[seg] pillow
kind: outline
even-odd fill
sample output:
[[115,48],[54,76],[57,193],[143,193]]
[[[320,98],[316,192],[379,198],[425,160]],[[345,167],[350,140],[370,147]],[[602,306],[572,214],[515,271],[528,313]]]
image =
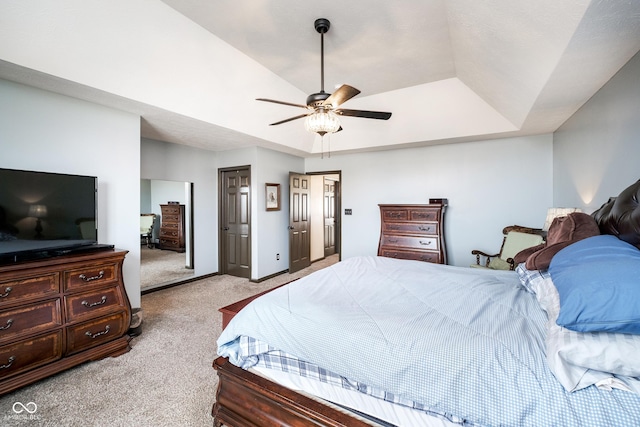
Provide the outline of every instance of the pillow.
[[558,325],[580,332],[594,332],[603,331],[633,334],[640,334],[640,250],[614,236],[608,235],[601,235],[584,239],[561,250],[552,259],[549,270],[560,297],[560,311],[557,321]]
[[604,388],[613,387],[631,391],[640,392],[640,379],[632,377],[640,377],[640,340],[640,336],[627,334],[601,332],[585,333],[577,332],[558,326],[556,321],[560,308],[559,295],[549,274],[543,271],[531,282],[532,288],[541,306],[548,314],[546,345],[547,361],[552,372],[567,391],[575,391],[593,385]]

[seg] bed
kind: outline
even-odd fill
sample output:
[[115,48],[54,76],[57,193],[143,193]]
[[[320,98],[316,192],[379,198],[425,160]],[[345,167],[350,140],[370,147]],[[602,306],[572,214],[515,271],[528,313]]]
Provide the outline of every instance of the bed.
[[523,261],[515,271],[488,271],[379,257],[353,257],[268,293],[252,301],[233,318],[218,340],[218,357],[214,362],[219,381],[212,413],[215,425],[244,426],[306,426],[425,425],[429,426],[554,425],[640,425],[640,301],[640,237],[639,181],[591,215],[601,233],[573,242],[554,254],[548,269],[529,269]]

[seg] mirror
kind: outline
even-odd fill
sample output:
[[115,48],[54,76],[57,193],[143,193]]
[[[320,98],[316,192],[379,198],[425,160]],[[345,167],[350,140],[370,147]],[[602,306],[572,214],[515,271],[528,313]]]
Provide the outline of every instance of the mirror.
[[[141,179],[140,203],[141,225],[141,291],[162,287],[190,279],[194,274],[192,207],[193,183],[150,179]],[[148,214],[155,214],[151,231],[149,238],[143,237],[142,227],[144,222],[144,217],[153,218]]]

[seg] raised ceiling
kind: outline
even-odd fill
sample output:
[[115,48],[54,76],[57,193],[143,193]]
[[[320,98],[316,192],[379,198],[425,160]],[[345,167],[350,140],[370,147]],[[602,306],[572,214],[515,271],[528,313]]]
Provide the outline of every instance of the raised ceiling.
[[474,0],[364,0],[303,2],[299,0],[245,0],[223,1],[178,0],[98,1],[75,0],[3,1],[0,5],[0,77],[139,114],[142,136],[216,151],[258,145],[307,157],[320,151],[315,136],[304,131],[302,119],[271,128],[268,124],[304,112],[292,107],[257,102],[254,98],[263,97],[304,104],[307,95],[320,90],[320,38],[312,24],[317,17],[329,18],[332,27],[325,37],[325,89],[329,92],[344,82],[363,91],[344,107],[394,112],[389,121],[341,117],[344,131],[330,137],[333,153],[448,143],[554,131],[640,50],[640,1]]

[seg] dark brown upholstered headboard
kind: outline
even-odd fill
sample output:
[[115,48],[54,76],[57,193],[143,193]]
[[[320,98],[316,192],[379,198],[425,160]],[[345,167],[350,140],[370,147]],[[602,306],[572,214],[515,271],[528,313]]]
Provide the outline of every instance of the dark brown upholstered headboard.
[[598,225],[602,234],[609,234],[614,235],[640,249],[640,179],[638,181],[620,193],[617,197],[613,197],[592,214]]

